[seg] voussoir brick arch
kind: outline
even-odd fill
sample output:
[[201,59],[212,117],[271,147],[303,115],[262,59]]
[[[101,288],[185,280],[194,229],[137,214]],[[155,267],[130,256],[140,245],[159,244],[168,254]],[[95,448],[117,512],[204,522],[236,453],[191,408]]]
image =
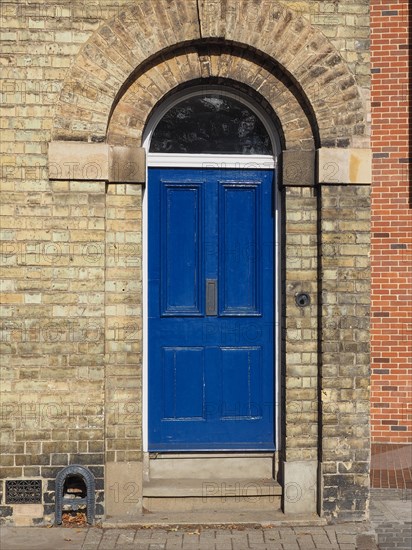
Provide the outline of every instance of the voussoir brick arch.
[[270,65],[263,66],[247,55],[232,46],[229,51],[222,47],[215,46],[207,47],[186,46],[159,59],[138,76],[116,104],[111,117],[107,134],[108,143],[112,145],[140,146],[145,126],[154,107],[172,91],[195,84],[217,84],[221,87],[237,88],[258,100],[266,109],[277,127],[283,149],[296,150],[313,150],[315,146],[312,127],[305,111],[288,86],[272,73]]
[[[298,13],[288,9],[284,5],[253,0],[228,0],[224,3],[213,0],[139,0],[129,4],[116,16],[95,32],[81,50],[67,76],[57,105],[53,135],[53,140],[106,141],[108,122],[113,110],[127,89],[144,70],[145,65],[183,45],[196,44],[209,44],[232,45],[252,52],[263,67],[268,59],[282,72],[282,79],[305,111],[312,114],[311,125],[317,147],[351,145],[351,137],[365,133],[365,108],[353,75],[335,48],[323,34]],[[179,65],[178,69],[184,76],[186,68]]]

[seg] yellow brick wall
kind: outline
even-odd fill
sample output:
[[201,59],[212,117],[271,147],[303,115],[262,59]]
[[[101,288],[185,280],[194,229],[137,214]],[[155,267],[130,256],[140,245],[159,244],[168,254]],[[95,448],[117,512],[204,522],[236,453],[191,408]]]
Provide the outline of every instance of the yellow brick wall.
[[[165,19],[161,29],[149,29],[153,37],[144,47],[156,49],[156,40],[171,39],[165,24],[173,19],[162,0],[82,2],[63,0],[57,3],[5,1],[0,5],[2,51],[0,55],[1,172],[0,271],[2,282],[1,333],[1,461],[3,478],[43,478],[44,512],[49,519],[53,513],[53,479],[63,466],[74,462],[89,465],[98,482],[98,515],[102,515],[104,463],[142,460],[141,431],[142,298],[141,225],[142,186],[131,184],[116,184],[99,181],[49,181],[47,144],[58,136],[106,136],[107,118],[119,89],[113,72],[106,80],[107,92],[97,89],[91,75],[99,76],[105,57],[79,65],[80,56],[88,42],[102,47],[107,28],[104,24],[128,8],[128,25],[145,24],[141,14],[152,17],[155,10]],[[367,121],[355,118],[367,110],[369,81],[368,20],[369,3],[365,0],[296,2],[288,1],[252,3],[222,2],[189,0],[179,4],[179,17],[200,9],[204,34],[219,32],[224,4],[226,21],[243,18],[242,34],[249,40],[249,27],[259,19],[266,34],[254,38],[264,45],[271,41],[271,32],[280,11],[286,22],[287,6],[311,23],[337,49],[338,57],[330,58],[331,65],[343,59],[354,80],[348,84],[357,94],[348,98],[355,114],[342,112],[343,121],[328,118],[328,103],[324,109],[321,129],[334,145],[347,146],[349,140],[355,146],[368,145]],[[289,458],[314,458],[317,453],[317,412],[311,403],[317,396],[317,383],[314,376],[318,360],[317,350],[312,349],[318,314],[316,302],[307,319],[288,316],[285,348],[290,359],[286,383],[291,403],[298,397],[298,412],[285,427],[285,437],[290,439]],[[287,195],[289,233],[287,241],[289,268],[286,291],[292,308],[294,293],[308,276],[312,292],[317,292],[318,206],[312,189],[296,189]],[[252,70],[238,54],[232,56],[232,77],[258,78],[260,68]],[[305,73],[300,75],[309,95],[318,100],[323,89]],[[112,125],[113,135],[131,131],[127,124],[123,125],[119,109],[119,128]],[[345,143],[339,143],[340,135],[334,130],[340,122],[346,129]],[[307,136],[294,138],[291,119],[291,141],[298,149]],[[172,74],[173,61],[163,63],[163,75]],[[297,425],[302,423],[302,413],[307,421],[307,434],[301,434]],[[6,518],[13,513],[2,497],[1,506]],[[310,213],[307,220],[299,217],[304,204]],[[299,71],[299,58],[291,55],[290,63]],[[276,85],[268,80],[265,85],[269,96]],[[113,67],[122,67],[122,60],[114,55]],[[194,32],[188,24],[175,32]],[[308,150],[316,147],[311,136]],[[290,109],[284,106],[285,120]],[[149,82],[142,79],[141,90]]]

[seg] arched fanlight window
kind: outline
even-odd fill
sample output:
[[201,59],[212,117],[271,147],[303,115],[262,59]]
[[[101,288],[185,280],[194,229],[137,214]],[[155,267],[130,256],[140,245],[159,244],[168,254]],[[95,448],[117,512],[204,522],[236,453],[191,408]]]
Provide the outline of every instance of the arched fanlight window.
[[266,155],[273,155],[271,140],[264,125],[255,112],[243,103],[229,96],[212,92],[186,98],[176,104],[165,114],[156,127],[151,140],[150,151],[152,153],[219,154]]

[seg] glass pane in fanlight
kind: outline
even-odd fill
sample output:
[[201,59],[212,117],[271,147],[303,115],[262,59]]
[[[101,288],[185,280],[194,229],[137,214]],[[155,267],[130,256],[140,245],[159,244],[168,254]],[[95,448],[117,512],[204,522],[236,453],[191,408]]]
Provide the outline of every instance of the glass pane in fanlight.
[[261,121],[253,111],[241,102],[227,96],[215,94],[207,94],[202,96],[195,96],[182,101],[170,109],[164,116],[155,129],[151,142],[150,152],[165,153],[217,154],[272,155],[272,150],[270,138],[266,129]]

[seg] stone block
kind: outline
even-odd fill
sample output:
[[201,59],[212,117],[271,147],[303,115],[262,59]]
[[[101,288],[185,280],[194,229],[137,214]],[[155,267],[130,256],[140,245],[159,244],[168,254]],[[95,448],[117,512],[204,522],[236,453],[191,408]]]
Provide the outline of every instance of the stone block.
[[142,462],[127,462],[123,463],[107,462],[106,467],[105,483],[106,513],[108,517],[125,516],[131,517],[142,513]]
[[318,465],[317,461],[285,461],[283,465],[284,491],[283,509],[285,514],[307,514],[316,513],[317,505],[317,475]]
[[283,151],[282,156],[282,184],[285,186],[314,186],[316,182],[315,165],[315,151]]
[[49,179],[54,180],[108,180],[109,174],[109,149],[107,145],[102,143],[92,143],[61,141],[55,141],[50,143],[48,152],[49,158]]
[[13,520],[15,526],[33,526],[33,519],[39,518],[43,518],[43,505],[39,504],[15,504],[13,507]]
[[132,147],[112,146],[110,149],[110,163],[109,180],[113,183],[145,183],[146,179],[146,152],[144,148],[138,147]]
[[318,179],[319,183],[332,184],[349,184],[370,185],[372,182],[372,152],[370,149],[338,148],[322,148],[317,151],[318,155]]
[[[110,146],[103,144],[63,141],[57,141],[49,143],[49,180],[63,180],[67,187],[67,182],[71,180],[70,191],[101,192],[97,182],[104,181],[109,181],[113,183],[144,183],[146,179],[146,153],[143,148],[135,147]],[[96,189],[92,189],[93,183],[86,184],[85,181],[95,181]]]

